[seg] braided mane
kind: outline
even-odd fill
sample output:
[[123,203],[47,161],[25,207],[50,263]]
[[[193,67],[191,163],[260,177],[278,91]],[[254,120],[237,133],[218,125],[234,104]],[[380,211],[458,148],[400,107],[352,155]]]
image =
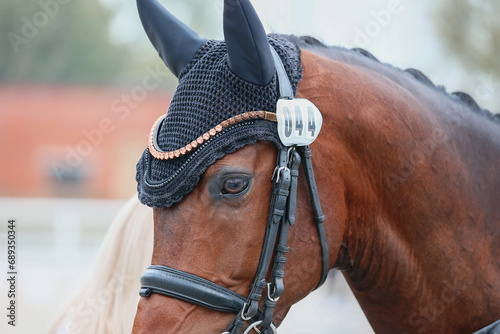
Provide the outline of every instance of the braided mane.
[[[391,66],[394,69],[411,75],[414,79],[423,84],[439,91],[446,95],[449,98],[465,105],[472,111],[481,115],[500,125],[500,114],[494,114],[488,110],[480,107],[472,96],[464,92],[459,91],[451,93],[451,94],[447,92],[444,86],[440,85],[436,86],[429,78],[420,71],[416,69],[410,68],[404,70]],[[348,49],[334,46],[328,46],[314,37],[308,36],[282,35],[291,42],[300,48],[308,49],[315,48],[333,50],[340,50],[349,52],[363,56],[377,63],[381,63],[378,59],[365,49],[357,48]]]

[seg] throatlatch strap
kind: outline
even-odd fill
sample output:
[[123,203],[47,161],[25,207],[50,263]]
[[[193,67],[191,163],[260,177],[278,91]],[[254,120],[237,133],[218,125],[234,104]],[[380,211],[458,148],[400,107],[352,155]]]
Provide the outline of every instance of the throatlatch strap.
[[329,256],[327,239],[326,238],[326,234],[323,223],[326,220],[323,214],[315,181],[311,158],[311,151],[308,145],[307,146],[297,148],[302,157],[302,164],[306,177],[313,211],[314,221],[317,226],[319,239],[321,248],[322,260],[322,271],[320,280],[315,289],[318,289],[326,281],[330,267],[329,266]]
[[151,265],[141,277],[141,285],[140,296],[144,297],[148,297],[153,293],[157,293],[189,302],[217,311],[237,313],[242,309],[246,298],[228,289],[200,277],[171,268],[163,266]]

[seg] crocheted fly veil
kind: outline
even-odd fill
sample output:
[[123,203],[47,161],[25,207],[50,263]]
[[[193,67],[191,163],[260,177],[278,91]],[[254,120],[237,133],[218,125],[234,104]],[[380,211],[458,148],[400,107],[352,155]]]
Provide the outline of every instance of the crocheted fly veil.
[[147,34],[160,56],[179,81],[166,115],[160,117],[152,127],[148,145],[137,165],[137,176],[139,199],[143,204],[154,207],[168,207],[178,202],[195,187],[204,171],[217,160],[237,149],[260,140],[271,140],[280,148],[281,143],[276,130],[276,123],[269,121],[267,112],[275,112],[278,98],[274,59],[270,47],[274,48],[282,61],[295,93],[302,74],[299,49],[279,35],[266,35],[259,18],[248,0],[227,0],[224,5],[224,29],[225,41],[205,40],[173,16],[155,0],[137,0],[140,17]]

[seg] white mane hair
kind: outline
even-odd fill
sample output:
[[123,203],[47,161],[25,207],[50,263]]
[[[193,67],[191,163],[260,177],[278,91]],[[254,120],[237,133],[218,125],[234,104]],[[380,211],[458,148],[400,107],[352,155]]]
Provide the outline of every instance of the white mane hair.
[[149,265],[151,261],[153,245],[153,224],[152,209],[140,204],[135,194],[120,211],[113,221],[99,250],[88,278],[71,299],[58,313],[54,319],[49,334],[82,334],[86,333],[99,334],[131,333],[139,299],[140,277]]

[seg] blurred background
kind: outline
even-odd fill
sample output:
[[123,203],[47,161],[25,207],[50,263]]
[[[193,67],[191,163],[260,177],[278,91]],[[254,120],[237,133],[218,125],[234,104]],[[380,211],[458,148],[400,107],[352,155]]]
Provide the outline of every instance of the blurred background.
[[[0,268],[7,273],[6,237],[8,219],[15,218],[18,225],[18,316],[16,329],[6,325],[5,316],[1,316],[0,333],[46,333],[51,317],[83,280],[114,215],[135,191],[135,165],[147,143],[147,135],[154,120],[166,112],[176,81],[159,59],[142,29],[133,0],[37,0],[0,1]],[[311,35],[328,44],[368,49],[380,60],[398,67],[419,69],[437,84],[446,86],[449,91],[462,90],[472,95],[482,107],[495,112],[500,109],[500,2],[491,0],[373,0],[369,2],[332,0],[252,0],[268,32]],[[292,309],[279,333],[373,333],[363,314],[339,274],[328,284]],[[207,38],[222,39],[222,0],[161,0],[168,9]],[[6,279],[0,279],[0,309],[8,304]]]

